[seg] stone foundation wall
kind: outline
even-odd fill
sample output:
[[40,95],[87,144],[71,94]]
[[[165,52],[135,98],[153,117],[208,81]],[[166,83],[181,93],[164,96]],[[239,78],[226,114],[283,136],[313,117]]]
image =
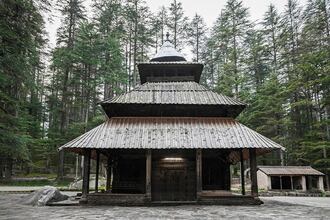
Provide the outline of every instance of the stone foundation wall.
[[260,198],[249,196],[227,196],[223,197],[200,197],[198,201],[198,204],[207,205],[260,205],[264,203],[259,199]]
[[138,206],[169,205],[191,204],[202,205],[259,205],[263,202],[258,198],[256,198],[249,196],[202,196],[196,201],[172,201],[168,202],[164,201],[159,202],[152,202],[150,197],[148,197],[144,194],[117,194],[97,193],[87,195],[87,201],[80,202],[81,205],[93,205],[126,206]]
[[150,203],[151,199],[149,198],[144,194],[113,194],[98,193],[94,194],[89,194],[87,197],[87,205],[114,205],[133,206],[141,206]]

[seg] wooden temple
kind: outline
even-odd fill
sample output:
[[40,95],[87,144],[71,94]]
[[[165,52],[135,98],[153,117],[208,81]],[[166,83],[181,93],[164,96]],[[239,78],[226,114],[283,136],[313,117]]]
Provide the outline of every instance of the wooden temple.
[[[257,172],[257,156],[274,150],[283,149],[280,145],[241,124],[235,119],[245,108],[246,104],[227,96],[210,91],[199,83],[203,67],[202,63],[189,62],[179,53],[175,50],[172,44],[167,40],[153,59],[148,62],[138,64],[141,85],[127,93],[102,102],[101,105],[107,116],[107,120],[102,124],[64,145],[59,149],[73,152],[83,155],[83,186],[81,204],[98,205],[136,205],[171,204],[203,204],[250,205],[263,203],[258,199]],[[251,193],[247,194],[245,188],[244,172],[241,172],[241,194],[231,193],[231,175],[230,166],[239,162],[242,171],[246,160],[250,163]],[[98,191],[98,180],[100,163],[104,163],[107,170],[107,179],[106,190]],[[96,161],[96,180],[95,191],[89,191],[90,165],[92,159]]]

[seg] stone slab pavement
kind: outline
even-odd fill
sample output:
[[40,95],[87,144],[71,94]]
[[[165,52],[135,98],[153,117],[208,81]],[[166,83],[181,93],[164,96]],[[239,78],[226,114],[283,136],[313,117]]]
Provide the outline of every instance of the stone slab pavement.
[[131,219],[135,220],[164,219],[229,219],[283,219],[287,220],[294,219],[330,219],[330,207],[326,205],[330,204],[330,198],[298,197],[272,197],[262,198],[266,203],[260,206],[203,206],[191,205],[163,207],[114,207],[107,206],[91,207],[87,206],[47,207],[36,207],[21,205],[17,202],[21,199],[22,194],[0,193],[0,220],[23,219],[32,219],[34,220],[45,219],[49,220],[54,219]]
[[[265,203],[272,202],[278,202],[283,204],[287,203],[289,205],[298,205],[314,207],[319,208],[326,208],[330,209],[330,197],[292,197],[286,196],[288,197],[280,196],[275,196],[273,197],[261,197],[261,198]],[[330,220],[330,215],[329,218]]]

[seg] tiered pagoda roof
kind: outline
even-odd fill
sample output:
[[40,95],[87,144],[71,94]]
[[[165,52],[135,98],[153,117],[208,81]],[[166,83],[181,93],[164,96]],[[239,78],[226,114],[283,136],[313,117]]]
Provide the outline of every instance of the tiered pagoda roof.
[[[283,148],[276,143],[241,124],[234,119],[242,112],[246,104],[240,101],[224,95],[216,93],[199,84],[200,77],[203,69],[203,64],[188,62],[174,47],[170,42],[167,40],[157,55],[148,62],[138,64],[141,85],[129,92],[100,103],[109,118],[106,122],[66,144],[60,148],[78,152],[85,148],[96,149],[212,149],[240,149],[257,148],[257,155],[276,149]],[[231,157],[235,158],[237,151],[234,150]]]

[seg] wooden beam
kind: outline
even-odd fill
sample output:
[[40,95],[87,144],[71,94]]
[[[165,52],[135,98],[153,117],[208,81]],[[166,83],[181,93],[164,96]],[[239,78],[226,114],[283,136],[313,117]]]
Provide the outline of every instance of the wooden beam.
[[96,152],[96,168],[95,183],[95,192],[98,192],[98,188],[99,176],[99,167],[100,157],[100,153],[97,149]]
[[240,165],[241,181],[241,189],[242,195],[245,195],[245,182],[244,169],[245,171],[244,165],[243,150],[243,148],[240,152]]
[[82,193],[82,197],[85,198],[86,198],[88,193],[89,193],[89,189],[90,171],[90,165],[91,151],[90,149],[86,149],[84,152],[83,170],[83,180]]
[[258,197],[258,192],[257,175],[257,166],[256,153],[256,149],[250,148],[249,151],[250,161],[250,165],[251,183],[251,196],[256,197]]
[[146,153],[146,197],[151,200],[151,180],[152,164],[152,154],[151,150],[147,150]]
[[107,173],[106,178],[107,176],[106,183],[106,191],[109,192],[111,191],[111,175],[112,159],[111,155],[107,155],[107,170],[106,168]]
[[202,191],[202,151],[201,149],[197,149],[196,152],[196,182],[196,186],[197,198],[198,200],[201,195]]

